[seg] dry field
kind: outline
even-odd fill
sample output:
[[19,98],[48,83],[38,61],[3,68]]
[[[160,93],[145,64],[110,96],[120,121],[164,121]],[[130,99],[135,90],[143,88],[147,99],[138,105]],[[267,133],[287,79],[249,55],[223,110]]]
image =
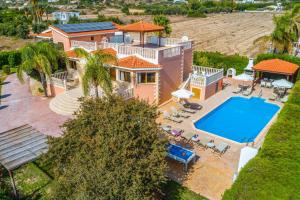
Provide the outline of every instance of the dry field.
[[195,50],[208,51],[218,51],[227,54],[231,54],[238,53],[242,55],[253,56],[261,51],[258,45],[254,45],[254,42],[263,36],[268,35],[272,32],[274,26],[272,21],[273,15],[272,13],[235,13],[231,14],[218,14],[210,15],[206,18],[189,19],[182,21],[172,23],[172,37],[179,37],[186,35],[195,41]]
[[22,39],[10,37],[0,36],[0,51],[3,50],[13,50],[21,48],[26,45],[26,44],[31,43],[35,41],[34,39]]

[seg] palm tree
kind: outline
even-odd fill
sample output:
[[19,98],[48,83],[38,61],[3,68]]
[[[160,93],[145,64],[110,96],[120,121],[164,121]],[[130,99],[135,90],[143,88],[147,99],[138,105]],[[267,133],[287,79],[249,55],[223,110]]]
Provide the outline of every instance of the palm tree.
[[84,57],[86,60],[85,71],[82,82],[83,91],[86,96],[90,91],[90,85],[92,85],[93,86],[95,90],[95,94],[97,98],[99,97],[99,93],[98,88],[100,86],[108,97],[112,92],[112,83],[110,74],[109,69],[107,66],[109,64],[116,64],[117,60],[118,59],[114,56],[110,54],[104,52],[100,50],[92,54],[87,53],[85,50],[81,49],[77,48],[79,49],[75,49],[75,53],[80,56]]
[[48,96],[47,91],[47,87],[46,78],[50,79],[51,73],[54,68],[55,71],[58,67],[58,60],[62,57],[64,57],[62,51],[58,50],[54,45],[47,42],[38,42],[38,43],[26,45],[25,47],[21,49],[22,64],[18,67],[17,72],[18,79],[19,79],[21,83],[24,83],[23,72],[29,73],[35,70],[39,73],[41,82],[44,90],[45,96]]
[[274,47],[277,49],[283,50],[283,54],[289,52],[292,46],[293,42],[295,42],[298,40],[300,33],[300,6],[296,5],[292,11],[285,14],[281,16],[276,17],[275,16],[273,20],[275,24],[275,28],[271,36]]

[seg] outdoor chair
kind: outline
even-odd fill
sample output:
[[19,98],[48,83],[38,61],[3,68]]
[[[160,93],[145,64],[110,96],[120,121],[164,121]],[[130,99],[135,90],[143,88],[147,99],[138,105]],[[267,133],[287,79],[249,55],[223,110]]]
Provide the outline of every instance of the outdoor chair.
[[171,107],[171,109],[173,116],[176,116],[186,118],[190,117],[191,116],[184,113],[185,112],[178,111],[175,107]]
[[260,86],[262,87],[266,87],[266,82],[262,80],[260,82]]
[[241,93],[245,96],[249,96],[252,92],[252,87],[250,87],[248,88]]
[[220,153],[220,155],[224,154],[229,147],[230,147],[227,143],[223,142],[222,142],[218,144],[214,147],[214,151]]
[[234,94],[239,94],[242,90],[242,88],[240,87],[238,87],[236,88],[232,91]]
[[171,135],[176,137],[181,136],[184,131],[181,129],[172,129],[171,131]]
[[211,146],[215,146],[213,145],[207,145],[209,144],[213,144],[214,141],[212,139],[205,137],[204,138],[199,140],[198,142],[197,140],[197,144],[198,144],[203,147],[206,148],[210,147]]
[[181,104],[180,105],[180,110],[184,112],[192,114],[196,113],[196,111],[192,109],[186,108]]
[[187,108],[189,108],[195,110],[201,110],[202,108],[202,106],[200,104],[194,103],[189,102],[186,98],[184,101],[184,102],[183,106]]
[[272,88],[272,86],[273,86],[271,82],[266,82],[265,85],[267,88]]
[[167,111],[164,111],[163,113],[164,119],[168,119],[169,120],[177,123],[181,123],[182,121],[182,119],[179,119],[170,115]]
[[172,132],[171,131],[171,126],[170,125],[166,125],[164,124],[160,126],[162,130],[168,133]]

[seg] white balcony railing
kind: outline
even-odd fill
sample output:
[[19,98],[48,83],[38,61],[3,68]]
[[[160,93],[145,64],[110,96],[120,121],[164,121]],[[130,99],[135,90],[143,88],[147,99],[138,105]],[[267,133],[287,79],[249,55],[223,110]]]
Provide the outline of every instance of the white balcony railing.
[[83,48],[88,51],[92,51],[97,50],[98,47],[97,42],[91,42],[81,41],[71,40],[71,47],[74,48]]
[[133,88],[129,88],[120,92],[119,93],[120,97],[121,96],[126,100],[133,98],[134,96]]
[[127,55],[133,55],[137,54],[143,57],[148,59],[157,60],[158,58],[157,50],[148,48],[136,47],[124,45],[120,46],[119,45],[118,48],[117,52],[118,54]]
[[198,86],[206,86],[218,81],[222,78],[223,78],[223,69],[219,69],[206,67],[197,66],[193,66],[193,71],[194,71],[191,78],[191,85]]

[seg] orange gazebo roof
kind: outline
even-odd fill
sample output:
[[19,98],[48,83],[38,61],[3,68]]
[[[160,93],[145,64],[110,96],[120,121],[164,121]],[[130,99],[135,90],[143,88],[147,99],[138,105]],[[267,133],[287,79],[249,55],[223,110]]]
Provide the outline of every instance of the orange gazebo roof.
[[151,32],[160,31],[164,30],[164,27],[150,23],[142,21],[137,22],[119,27],[119,30],[127,32]]
[[299,68],[299,66],[293,63],[288,62],[280,59],[272,59],[270,60],[265,60],[260,62],[254,66],[253,65],[253,70],[274,73],[282,74],[291,75],[295,74]]

